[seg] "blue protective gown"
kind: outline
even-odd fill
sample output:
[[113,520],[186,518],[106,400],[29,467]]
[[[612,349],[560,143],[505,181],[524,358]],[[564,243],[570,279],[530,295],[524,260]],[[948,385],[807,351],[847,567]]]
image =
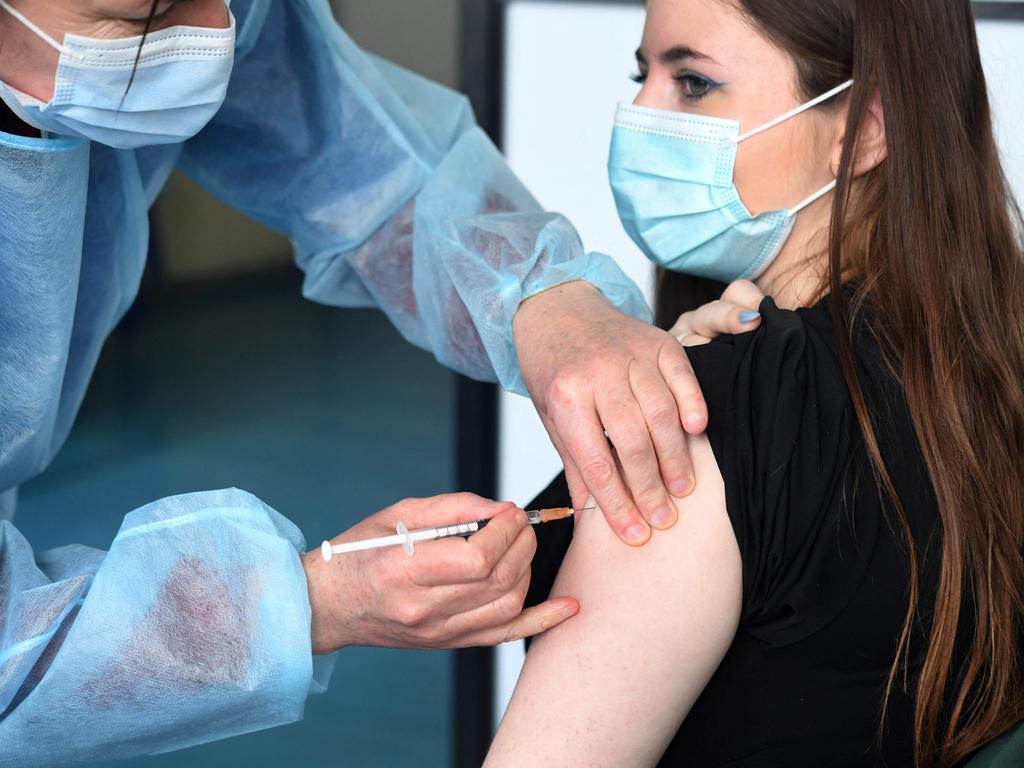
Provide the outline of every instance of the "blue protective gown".
[[[620,309],[643,318],[649,313],[640,293],[607,256],[583,253],[578,236],[565,218],[542,211],[477,126],[465,98],[362,52],[337,28],[325,0],[234,0],[238,32],[236,60],[226,102],[209,126],[185,144],[122,151],[72,138],[27,139],[0,134],[0,517],[12,517],[17,486],[45,469],[69,433],[104,340],[134,300],[147,253],[147,211],[175,166],[229,204],[292,238],[307,298],[337,306],[380,306],[409,341],[431,350],[442,363],[476,378],[498,380],[507,390],[523,391],[511,335],[512,318],[522,299],[558,283],[586,278]],[[129,513],[107,553],[75,545],[37,555],[9,520],[0,522],[0,766],[67,765],[86,760],[165,751],[296,720],[310,691],[326,684],[329,661],[311,657],[308,597],[298,552],[305,545],[297,527],[247,493],[229,490],[167,498]]]

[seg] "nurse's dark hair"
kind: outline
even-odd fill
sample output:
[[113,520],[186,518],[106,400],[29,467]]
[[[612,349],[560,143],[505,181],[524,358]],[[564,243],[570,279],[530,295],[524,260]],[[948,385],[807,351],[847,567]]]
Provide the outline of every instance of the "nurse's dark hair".
[[[825,110],[848,106],[848,122],[831,221],[828,274],[822,286],[837,333],[840,358],[879,488],[889,500],[910,561],[909,607],[887,686],[878,737],[883,738],[886,711],[894,685],[906,686],[912,635],[931,628],[915,695],[915,759],[918,766],[952,766],[1024,718],[1024,683],[1020,659],[1024,638],[1024,299],[1020,218],[999,160],[971,5],[963,0],[730,0],[743,11],[758,30],[794,58],[803,97],[810,99],[853,77],[855,87]],[[906,515],[879,450],[871,415],[855,370],[850,328],[866,306],[878,321],[872,325],[893,371],[898,372],[937,499],[942,522],[941,577],[934,604],[919,607],[918,564],[927,542],[915,542]],[[875,88],[879,91],[885,120],[887,160],[854,182],[852,170],[859,130]],[[682,296],[709,290],[693,280],[661,273],[657,319],[667,327]],[[847,282],[858,286],[851,297],[840,289]],[[903,499],[908,504],[927,503],[926,499]],[[965,651],[966,666],[955,664]]]
[[142,47],[151,29],[160,0],[151,0],[150,7],[144,26],[143,32],[132,71],[124,93],[121,100],[122,107],[125,100],[132,86],[141,55],[142,51]]

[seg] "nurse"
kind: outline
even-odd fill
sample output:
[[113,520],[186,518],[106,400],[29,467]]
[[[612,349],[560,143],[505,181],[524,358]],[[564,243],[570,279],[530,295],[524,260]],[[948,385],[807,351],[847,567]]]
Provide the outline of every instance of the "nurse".
[[[108,553],[77,546],[36,554],[12,524],[18,486],[43,471],[67,438],[104,341],[135,298],[147,251],[147,211],[175,167],[245,214],[291,237],[308,299],[338,306],[380,306],[405,336],[457,371],[532,396],[563,459],[577,500],[591,490],[624,540],[637,545],[676,519],[668,495],[685,496],[694,484],[683,431],[703,431],[707,412],[685,355],[673,337],[651,327],[642,295],[608,256],[585,252],[571,224],[539,207],[474,121],[465,98],[360,51],[336,25],[325,0],[158,0],[2,0],[0,12],[0,519],[0,614],[0,765],[50,765],[168,750],[296,720],[308,694],[327,684],[332,650],[353,644],[449,648],[494,643],[543,631],[577,610],[574,600],[560,599],[521,613],[535,541],[520,509],[465,495],[399,502],[338,537],[343,540],[390,533],[399,519],[411,527],[494,516],[494,522],[474,538],[425,546],[411,560],[400,551],[369,553],[327,565],[307,555],[297,527],[252,496],[234,489],[162,499],[128,514]],[[605,434],[618,450],[623,470],[617,470]]]

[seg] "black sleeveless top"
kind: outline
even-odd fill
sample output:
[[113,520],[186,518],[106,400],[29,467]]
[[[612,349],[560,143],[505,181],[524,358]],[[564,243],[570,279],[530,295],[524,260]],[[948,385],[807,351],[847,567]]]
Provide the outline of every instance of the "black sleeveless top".
[[[898,378],[884,364],[868,321],[856,327],[853,343],[859,377],[873,417],[880,448],[913,531],[920,564],[920,615],[912,637],[908,686],[894,686],[883,736],[878,738],[883,697],[909,600],[909,564],[895,511],[878,491],[840,364],[827,305],[785,312],[767,298],[761,306],[763,321],[759,330],[687,349],[710,409],[708,436],[724,480],[727,508],[743,560],[743,597],[740,627],[726,656],[660,761],[663,766],[912,766],[913,691],[924,657],[941,558],[941,527],[935,495],[926,470]],[[537,527],[538,546],[528,604],[545,599],[572,536],[571,521]],[[533,504],[558,507],[570,503],[563,476],[559,478]]]

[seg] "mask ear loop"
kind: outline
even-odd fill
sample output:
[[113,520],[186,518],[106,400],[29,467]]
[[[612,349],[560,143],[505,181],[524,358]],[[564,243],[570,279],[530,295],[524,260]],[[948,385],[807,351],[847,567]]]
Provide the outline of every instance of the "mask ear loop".
[[[737,144],[765,132],[808,110],[813,108],[852,87],[855,81],[851,79],[804,104],[764,124],[741,135],[733,141]],[[786,214],[790,217],[794,216],[807,207],[834,190],[838,182],[834,180],[817,192],[813,194],[790,209]]]
[[787,216],[791,217],[796,215],[801,211],[829,193],[837,187],[837,181],[833,180],[820,190],[807,198],[793,207],[787,212]]
[[7,0],[0,0],[0,8],[2,8],[42,40],[48,44],[60,53],[65,53],[64,46],[52,37],[20,12],[11,6]]
[[853,86],[855,80],[851,79],[831,90],[757,128],[751,130],[741,135],[734,140],[736,144],[767,131],[788,120],[832,98]]

